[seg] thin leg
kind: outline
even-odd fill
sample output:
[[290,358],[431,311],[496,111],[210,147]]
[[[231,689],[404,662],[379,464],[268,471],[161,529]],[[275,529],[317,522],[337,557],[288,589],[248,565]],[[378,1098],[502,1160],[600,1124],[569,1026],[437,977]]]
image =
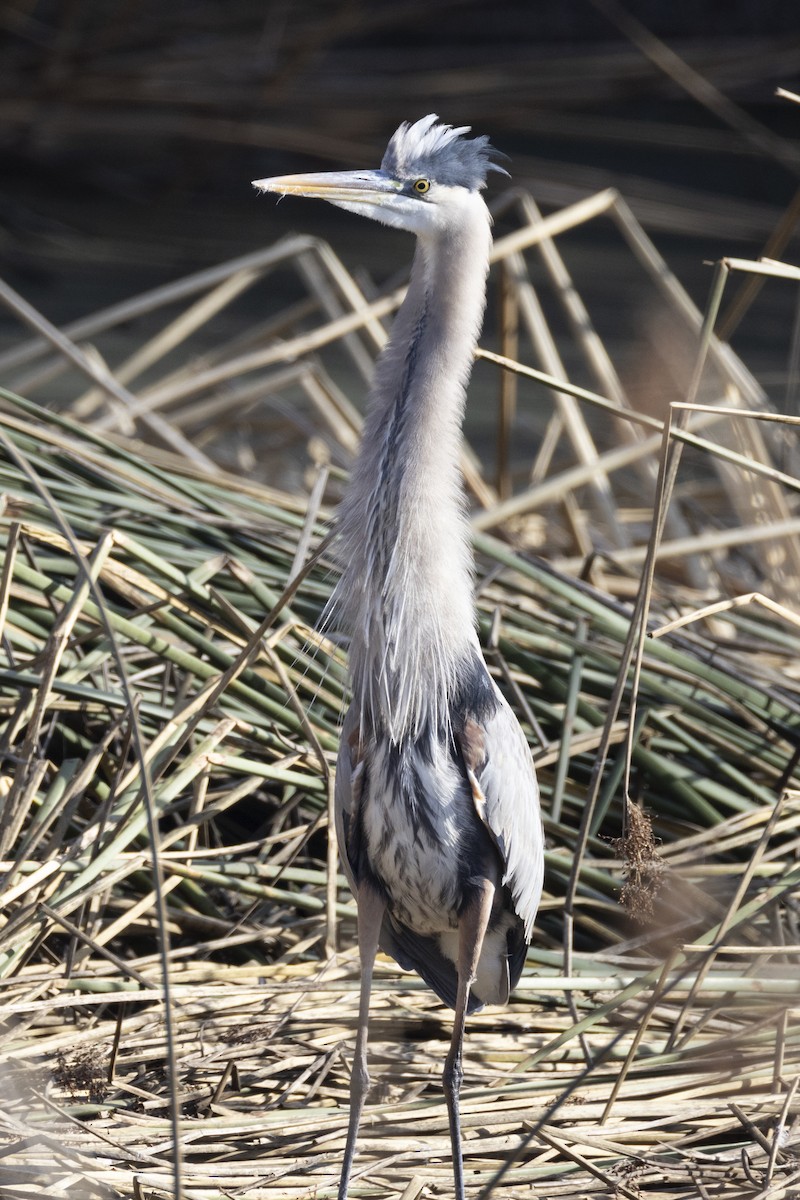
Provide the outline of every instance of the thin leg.
[[358,1024],[351,1078],[349,1126],[337,1200],[347,1200],[348,1186],[363,1107],[370,1085],[367,1062],[367,1048],[370,996],[374,962],[378,947],[378,941],[385,909],[385,901],[371,886],[362,884],[359,888],[357,900],[358,908],[358,939],[361,968],[361,981]]
[[462,1048],[468,1000],[493,904],[495,888],[491,880],[485,879],[478,897],[462,915],[459,926],[458,986],[453,1030],[450,1048],[445,1062],[443,1084],[448,1109],[455,1187],[455,1200],[465,1200],[460,1117],[460,1090],[463,1077]]

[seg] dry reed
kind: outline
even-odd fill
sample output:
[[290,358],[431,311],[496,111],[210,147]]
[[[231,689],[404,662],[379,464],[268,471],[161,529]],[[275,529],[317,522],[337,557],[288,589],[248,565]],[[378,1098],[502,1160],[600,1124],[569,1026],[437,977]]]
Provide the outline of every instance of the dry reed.
[[[57,372],[76,369],[73,400],[58,413],[4,389],[0,425],[5,561],[0,579],[2,790],[0,1196],[304,1197],[333,1195],[346,1122],[347,1071],[356,1004],[353,907],[328,838],[331,777],[344,694],[344,650],[315,630],[332,582],[323,544],[330,507],[357,440],[359,416],[337,379],[337,362],[364,376],[403,288],[370,297],[325,245],[299,237],[55,332],[7,288],[2,295],[42,336],[3,356],[0,371],[32,396]],[[483,353],[499,372],[498,472],[493,483],[468,447],[463,465],[474,498],[481,631],[488,660],[527,729],[544,787],[547,843],[547,886],[527,972],[508,1010],[478,1014],[470,1025],[464,1119],[470,1196],[779,1197],[800,1181],[796,1122],[800,769],[797,480],[779,450],[792,422],[771,411],[761,388],[712,329],[729,271],[780,272],[776,266],[725,262],[709,312],[698,313],[617,194],[607,191],[544,217],[526,196],[500,202],[518,223],[494,247],[504,293],[497,354]],[[353,1196],[437,1194],[449,1186],[446,1117],[437,1083],[449,1019],[417,979],[380,960],[375,991],[372,1053],[381,1084],[368,1111]],[[558,248],[572,228],[610,218],[678,321],[695,362],[681,402],[645,412],[627,396]],[[223,469],[237,403],[258,407],[265,443],[276,429],[271,411],[301,393],[312,407],[314,473],[304,496]],[[308,293],[258,328],[196,356],[190,339],[247,288],[281,269],[296,269]],[[112,369],[80,344],[131,316],[187,302],[137,353]],[[550,404],[534,469],[520,480],[511,446],[524,388]],[[562,312],[579,381],[567,377],[565,346],[544,314],[543,289]],[[538,254],[545,283],[534,286],[532,254]],[[157,441],[147,449],[119,431]]]

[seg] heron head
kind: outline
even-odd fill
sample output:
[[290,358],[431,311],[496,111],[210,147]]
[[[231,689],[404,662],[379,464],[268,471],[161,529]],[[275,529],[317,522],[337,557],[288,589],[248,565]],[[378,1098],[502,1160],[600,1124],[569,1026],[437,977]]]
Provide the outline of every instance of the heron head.
[[476,197],[485,186],[488,172],[493,170],[507,175],[504,168],[492,160],[493,150],[486,136],[467,138],[470,127],[454,127],[439,123],[437,115],[431,114],[414,123],[403,123],[391,138],[379,169],[284,176],[253,181],[253,186],[264,192],[322,198],[339,207],[418,234],[432,232],[446,224],[471,196]]

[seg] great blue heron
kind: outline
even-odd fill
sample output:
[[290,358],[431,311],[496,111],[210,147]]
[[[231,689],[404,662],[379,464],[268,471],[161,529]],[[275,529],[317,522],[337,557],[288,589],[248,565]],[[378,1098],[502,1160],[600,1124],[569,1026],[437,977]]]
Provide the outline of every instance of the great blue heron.
[[350,637],[349,657],[353,699],[344,722],[336,776],[337,835],[343,864],[358,905],[358,940],[362,972],[358,1026],[351,1082],[351,1110],[338,1200],[346,1200],[359,1123],[370,1082],[367,1067],[368,1014],[374,959],[379,946],[405,969],[415,969],[456,1015],[443,1077],[450,1126],[457,1200],[464,1198],[459,1106],[465,1016],[486,1003],[505,1003],[520,976],[543,884],[543,843],[536,779],[528,745],[515,716],[487,670],[476,633],[472,559],[458,462],[466,386],[483,317],[491,238],[489,213],[480,194],[489,170],[498,170],[487,137],[464,138],[470,127],[452,128],[431,115],[395,131],[379,169],[289,176],[254,181],[262,191],[322,198],[334,205],[413,232],[418,238],[410,285],[374,374],[360,453],[339,513],[338,543],[343,571],[333,599],[338,622]]

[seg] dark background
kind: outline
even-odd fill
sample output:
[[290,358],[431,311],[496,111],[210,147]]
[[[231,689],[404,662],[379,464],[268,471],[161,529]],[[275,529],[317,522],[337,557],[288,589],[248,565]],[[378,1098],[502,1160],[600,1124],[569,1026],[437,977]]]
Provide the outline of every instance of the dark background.
[[[620,189],[683,283],[701,306],[711,277],[707,262],[723,255],[757,256],[795,194],[800,176],[800,106],[775,98],[776,86],[800,91],[800,6],[796,3],[635,3],[625,13],[608,0],[528,2],[324,0],[120,2],[15,2],[0,7],[0,237],[3,277],[58,324],[195,269],[249,251],[299,227],[329,238],[352,270],[363,263],[380,284],[410,256],[403,234],[370,234],[356,218],[329,208],[288,201],[281,208],[250,190],[250,179],[293,170],[377,165],[389,135],[400,121],[435,111],[452,124],[470,124],[509,154],[514,184],[530,189],[545,210],[613,184]],[[770,284],[742,324],[737,346],[779,399],[785,385],[796,288]],[[609,227],[601,222],[578,244],[585,288],[618,280],[615,302],[604,301],[609,338],[618,319],[621,350],[641,332],[627,319],[640,301],[628,256]],[[4,311],[0,316],[2,346],[18,338],[21,326]],[[695,74],[676,82],[670,50]],[[797,240],[792,236],[780,256],[796,262]],[[647,42],[647,29],[669,47]]]

